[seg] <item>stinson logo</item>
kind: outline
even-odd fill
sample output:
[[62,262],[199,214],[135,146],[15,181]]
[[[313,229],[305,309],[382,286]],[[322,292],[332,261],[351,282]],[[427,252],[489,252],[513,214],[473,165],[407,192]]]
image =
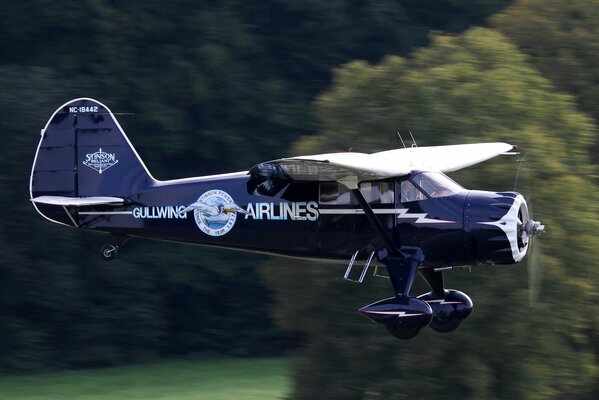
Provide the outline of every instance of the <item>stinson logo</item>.
[[115,153],[107,153],[103,151],[100,147],[98,151],[90,154],[86,154],[86,159],[82,164],[86,166],[95,170],[101,175],[104,171],[118,163]]
[[222,236],[229,232],[233,227],[236,221],[238,212],[243,213],[247,212],[237,205],[236,205],[232,197],[227,193],[221,190],[213,189],[204,193],[191,205],[186,208],[184,212],[193,210],[194,214],[194,219],[199,229],[206,234],[212,236]]

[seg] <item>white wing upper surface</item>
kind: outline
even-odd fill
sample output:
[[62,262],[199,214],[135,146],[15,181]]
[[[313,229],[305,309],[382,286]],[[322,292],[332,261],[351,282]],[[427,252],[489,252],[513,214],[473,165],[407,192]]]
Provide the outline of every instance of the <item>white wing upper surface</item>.
[[352,152],[324,154],[277,159],[268,163],[277,164],[294,180],[313,181],[333,181],[353,177],[359,181],[378,179],[407,175],[412,171],[418,170],[448,172],[455,171],[482,162],[512,150],[513,146],[506,143],[480,143],[470,144],[424,147],[415,147],[385,151],[369,154]]

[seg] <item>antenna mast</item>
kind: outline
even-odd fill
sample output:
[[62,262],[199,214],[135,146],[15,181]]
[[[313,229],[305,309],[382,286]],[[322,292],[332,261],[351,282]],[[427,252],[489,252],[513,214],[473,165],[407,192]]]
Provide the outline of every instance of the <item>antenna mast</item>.
[[417,147],[417,144],[411,131],[409,131],[411,137],[413,142],[412,147]]
[[402,144],[405,150],[406,146],[399,132],[400,131],[397,131],[398,137],[399,137]]

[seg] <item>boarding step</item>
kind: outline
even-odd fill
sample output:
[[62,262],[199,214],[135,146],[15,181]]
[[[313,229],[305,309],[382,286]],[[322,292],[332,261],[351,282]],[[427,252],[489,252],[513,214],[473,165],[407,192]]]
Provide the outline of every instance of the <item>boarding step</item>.
[[374,251],[371,253],[362,269],[362,270],[358,279],[351,278],[351,274],[354,264],[359,253],[358,249],[354,254],[350,260],[344,276],[344,279],[349,281],[358,283],[362,283],[364,279],[369,268],[375,253]]

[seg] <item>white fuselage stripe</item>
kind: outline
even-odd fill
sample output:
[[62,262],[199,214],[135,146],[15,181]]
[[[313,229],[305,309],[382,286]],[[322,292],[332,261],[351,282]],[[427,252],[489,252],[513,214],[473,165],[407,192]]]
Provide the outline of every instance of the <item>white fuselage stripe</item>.
[[[455,223],[455,221],[450,221],[431,218],[427,218],[427,213],[409,213],[407,209],[373,209],[373,214],[396,215],[396,219],[408,219],[415,220],[414,223],[419,224],[442,224]],[[364,214],[364,209],[335,209],[319,208],[319,214],[324,215],[360,215]]]
[[[325,209],[319,208],[319,214],[344,214],[351,215],[360,214],[364,214],[364,209]],[[376,214],[396,214],[402,209],[373,209],[372,211]]]
[[80,212],[77,214],[82,215],[131,215],[134,213],[131,211],[90,211],[88,212]]

